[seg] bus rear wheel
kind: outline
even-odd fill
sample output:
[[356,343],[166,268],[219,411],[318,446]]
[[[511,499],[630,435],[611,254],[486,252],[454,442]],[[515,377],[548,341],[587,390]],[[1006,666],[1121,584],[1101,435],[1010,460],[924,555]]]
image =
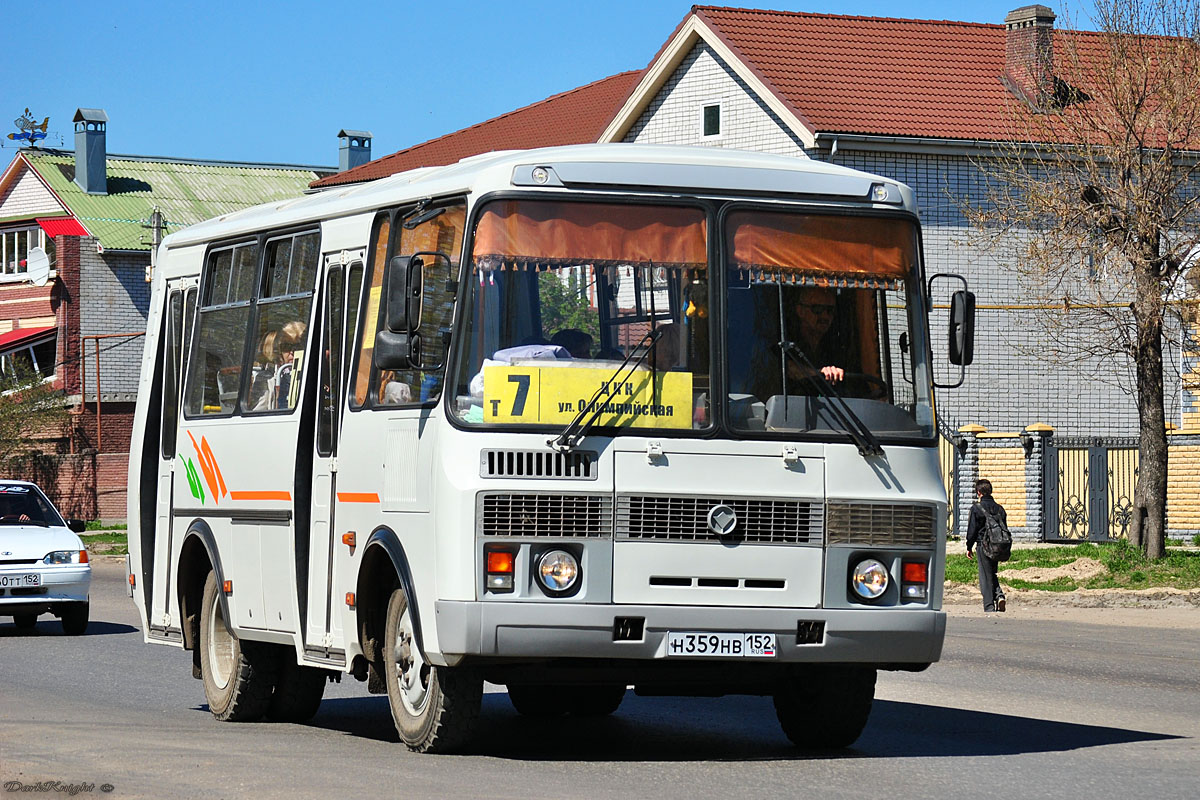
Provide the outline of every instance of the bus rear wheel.
[[450,752],[462,747],[469,739],[479,714],[482,700],[482,676],[468,668],[435,666],[426,660],[416,640],[414,622],[407,596],[403,588],[397,588],[390,597],[387,610],[384,643],[385,677],[388,699],[396,729],[403,743],[415,752],[430,753]]
[[777,716],[785,734],[798,748],[847,748],[858,739],[866,725],[873,702],[876,679],[876,669],[857,666],[831,666],[820,668],[811,668],[796,676],[776,691],[774,701]]
[[269,707],[275,686],[278,667],[278,656],[270,645],[254,642],[244,642],[228,629],[220,599],[220,588],[214,572],[209,572],[205,584],[202,603],[199,646],[204,689],[210,710],[217,719],[224,721],[252,721],[261,718]]

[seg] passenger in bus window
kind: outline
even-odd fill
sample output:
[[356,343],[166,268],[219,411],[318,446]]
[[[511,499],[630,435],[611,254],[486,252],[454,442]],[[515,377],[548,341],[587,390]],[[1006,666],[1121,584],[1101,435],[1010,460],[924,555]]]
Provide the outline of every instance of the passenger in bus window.
[[262,338],[257,351],[250,386],[247,405],[253,410],[262,410],[268,407],[268,397],[274,377],[276,360],[275,349],[275,341],[279,334],[277,330],[270,330]]
[[590,359],[594,338],[582,330],[571,328],[561,329],[551,337],[550,344],[559,345],[568,351],[573,359]]
[[294,407],[299,383],[299,375],[298,370],[301,365],[307,323],[295,319],[284,325],[277,340],[279,344],[280,365],[277,371],[277,393],[274,407],[278,409],[286,409]]
[[666,323],[657,326],[658,337],[651,354],[650,362],[656,370],[669,370],[678,366],[681,349],[680,342],[680,327],[674,323]]

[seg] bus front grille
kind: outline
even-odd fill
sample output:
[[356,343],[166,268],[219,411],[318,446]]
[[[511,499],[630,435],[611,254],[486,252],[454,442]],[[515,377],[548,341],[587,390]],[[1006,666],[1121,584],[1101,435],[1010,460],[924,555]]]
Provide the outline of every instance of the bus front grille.
[[934,506],[906,504],[828,502],[827,507],[827,540],[829,544],[921,546],[932,546],[936,540],[936,512]]
[[612,501],[609,495],[591,494],[572,495],[549,493],[481,493],[477,500],[477,522],[481,536],[528,537],[610,537],[612,532]]
[[[822,541],[823,518],[822,503],[795,499],[695,497],[679,496],[625,495],[617,499],[616,534],[618,538],[631,540],[707,542],[722,542],[819,545]],[[721,538],[708,527],[709,511],[720,504],[730,507],[736,515],[736,524],[727,536]]]

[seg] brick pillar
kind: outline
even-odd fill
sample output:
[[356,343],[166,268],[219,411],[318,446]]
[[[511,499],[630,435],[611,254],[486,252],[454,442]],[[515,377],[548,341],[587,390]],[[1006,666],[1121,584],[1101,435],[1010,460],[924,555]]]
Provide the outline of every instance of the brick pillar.
[[979,477],[978,448],[978,435],[988,430],[982,425],[971,424],[962,426],[958,429],[962,442],[959,446],[959,455],[957,475],[957,511],[959,524],[958,529],[960,535],[965,537],[969,520],[970,509],[976,499],[974,486]]
[[80,313],[79,307],[81,238],[76,236],[60,236],[56,238],[57,278],[61,288],[58,296],[61,340],[59,346],[63,368],[62,378],[64,391],[69,396],[81,394],[80,372],[81,368]]
[[1025,474],[1026,484],[1026,514],[1027,526],[1040,542],[1047,538],[1047,494],[1045,482],[1047,471],[1046,456],[1054,431],[1052,426],[1042,423],[1036,423],[1026,427],[1022,442],[1028,442]]

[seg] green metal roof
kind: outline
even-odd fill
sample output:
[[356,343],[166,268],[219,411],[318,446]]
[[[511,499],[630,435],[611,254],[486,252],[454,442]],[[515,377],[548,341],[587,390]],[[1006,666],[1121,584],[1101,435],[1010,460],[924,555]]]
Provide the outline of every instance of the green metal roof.
[[74,182],[75,162],[73,154],[25,151],[24,155],[77,218],[98,237],[105,250],[149,250],[150,231],[145,227],[156,205],[166,219],[167,234],[210,218],[263,203],[299,197],[311,182],[337,170],[277,165],[228,164],[111,156],[107,160],[107,195],[88,195]]

